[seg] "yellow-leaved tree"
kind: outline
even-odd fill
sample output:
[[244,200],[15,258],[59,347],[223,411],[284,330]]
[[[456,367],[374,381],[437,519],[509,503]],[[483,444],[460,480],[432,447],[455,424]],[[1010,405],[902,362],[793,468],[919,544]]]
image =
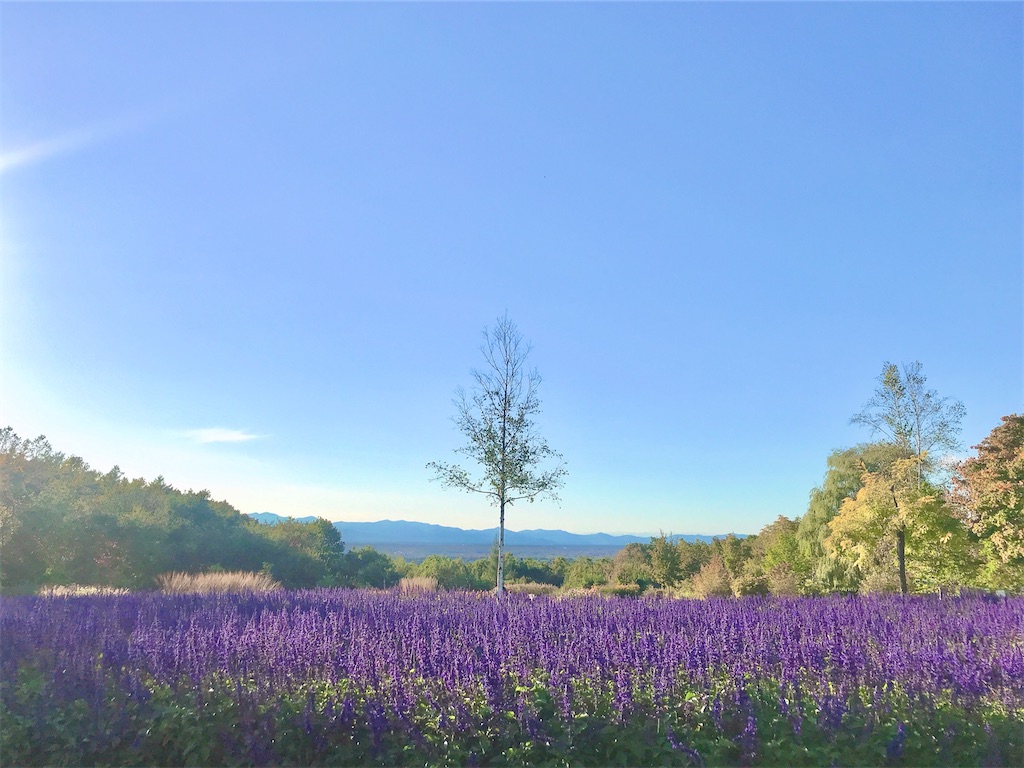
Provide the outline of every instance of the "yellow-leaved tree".
[[833,556],[850,560],[865,577],[868,589],[884,584],[886,575],[895,567],[900,591],[905,594],[909,591],[908,576],[917,591],[933,591],[944,586],[968,583],[976,566],[968,533],[951,512],[941,489],[922,478],[921,465],[928,457],[924,455],[899,459],[874,471],[864,471],[863,486],[854,497],[845,499],[838,513],[828,524],[829,533],[824,543],[827,551]]

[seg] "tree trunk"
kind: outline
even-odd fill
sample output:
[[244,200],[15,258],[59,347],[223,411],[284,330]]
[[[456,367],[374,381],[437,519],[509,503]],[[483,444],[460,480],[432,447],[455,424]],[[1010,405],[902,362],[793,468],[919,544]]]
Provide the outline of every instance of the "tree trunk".
[[[902,524],[896,529],[897,543],[897,555],[899,576],[901,591],[902,595],[908,595],[908,590],[906,572],[906,556],[905,547],[906,539],[905,528]],[[898,499],[896,493],[896,488],[893,484],[890,489],[897,517],[901,512]]]
[[505,501],[503,497],[500,502],[499,534],[498,538],[496,590],[496,595],[501,596],[504,592],[503,556],[504,538]]
[[905,530],[901,528],[897,530],[897,554],[901,592],[904,595],[908,594],[908,589],[906,571],[905,551],[906,537]]

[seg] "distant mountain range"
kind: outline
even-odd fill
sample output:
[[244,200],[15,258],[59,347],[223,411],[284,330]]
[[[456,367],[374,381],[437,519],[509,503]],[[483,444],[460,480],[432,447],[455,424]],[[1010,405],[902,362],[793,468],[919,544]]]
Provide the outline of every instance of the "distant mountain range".
[[[498,528],[468,530],[455,527],[416,522],[383,520],[376,522],[334,522],[346,547],[374,545],[418,544],[491,546],[498,533]],[[624,547],[631,543],[650,543],[651,535],[574,534],[563,530],[538,529],[514,531],[505,528],[505,543],[511,546],[572,547]],[[675,540],[711,542],[714,538],[722,538],[729,534],[713,535],[682,534],[669,537]],[[274,524],[289,519],[269,512],[260,512],[249,515],[261,523]],[[316,518],[310,516],[293,518],[299,522],[310,522]]]

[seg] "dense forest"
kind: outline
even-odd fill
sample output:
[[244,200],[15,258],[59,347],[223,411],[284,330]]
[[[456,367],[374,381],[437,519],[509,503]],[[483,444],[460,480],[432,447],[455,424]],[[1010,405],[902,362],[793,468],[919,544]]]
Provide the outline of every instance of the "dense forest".
[[[593,589],[618,594],[730,595],[898,592],[903,588],[916,593],[963,588],[1024,592],[1024,415],[1005,416],[969,458],[942,473],[924,457],[887,440],[836,450],[828,457],[823,483],[811,491],[807,512],[795,518],[780,517],[753,536],[690,543],[662,534],[646,544],[630,544],[612,558],[557,558],[549,562],[505,556],[505,575],[513,589]],[[56,451],[45,438],[22,439],[9,427],[0,431],[0,587],[7,594],[31,592],[55,584],[103,585],[138,590],[154,589],[158,575],[170,572],[254,571],[266,573],[286,587],[341,586],[391,587],[404,577],[425,577],[448,589],[486,589],[493,586],[497,555],[471,562],[435,555],[415,564],[366,548],[346,551],[338,530],[327,520],[262,525],[205,491],[179,491],[163,480],[126,479],[117,467],[104,474],[89,467],[83,459]]]

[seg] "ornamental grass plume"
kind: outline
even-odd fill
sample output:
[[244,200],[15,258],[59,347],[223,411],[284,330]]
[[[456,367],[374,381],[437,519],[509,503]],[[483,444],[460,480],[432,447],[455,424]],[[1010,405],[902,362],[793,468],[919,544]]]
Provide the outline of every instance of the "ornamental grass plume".
[[398,587],[400,593],[404,595],[410,595],[434,592],[438,589],[438,581],[436,577],[419,576],[417,577],[403,577],[400,581]]
[[167,594],[195,594],[261,592],[270,592],[282,589],[282,585],[268,574],[260,572],[237,572],[216,572],[197,574],[178,572],[165,573],[155,577],[159,590]]
[[129,589],[104,586],[71,584],[69,585],[57,585],[41,587],[37,593],[39,596],[48,597],[71,597],[91,595],[125,595],[129,594]]

